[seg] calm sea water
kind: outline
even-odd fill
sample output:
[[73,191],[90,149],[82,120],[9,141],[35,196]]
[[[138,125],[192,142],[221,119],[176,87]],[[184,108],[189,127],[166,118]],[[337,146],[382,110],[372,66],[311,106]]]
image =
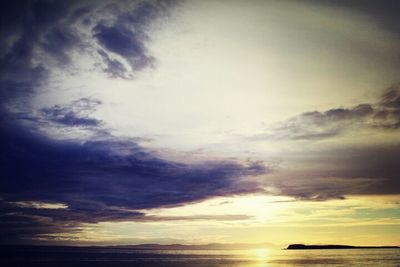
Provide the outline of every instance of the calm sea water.
[[55,247],[51,248],[39,247],[2,247],[0,253],[0,266],[52,266],[59,267],[70,266],[74,267],[91,266],[127,267],[129,266],[158,267],[220,267],[224,266],[237,267],[264,267],[275,266],[279,267],[296,266],[358,266],[362,267],[371,266],[391,267],[395,266],[400,267],[400,249],[363,249],[341,250],[278,250],[268,249],[246,250],[140,250],[105,248],[75,248]]

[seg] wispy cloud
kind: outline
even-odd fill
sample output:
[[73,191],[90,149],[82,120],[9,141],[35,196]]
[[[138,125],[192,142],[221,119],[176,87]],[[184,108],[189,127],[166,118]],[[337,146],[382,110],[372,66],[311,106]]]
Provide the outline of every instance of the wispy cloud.
[[97,119],[91,118],[88,116],[95,110],[97,106],[101,104],[99,100],[87,98],[82,98],[73,102],[67,106],[62,106],[56,105],[49,108],[43,108],[40,110],[43,117],[47,121],[66,126],[75,127],[92,127],[101,125],[101,121]]
[[357,131],[361,129],[390,130],[397,130],[400,126],[400,86],[394,85],[384,90],[378,102],[373,104],[362,104],[349,108],[334,108],[324,111],[314,111],[306,112],[294,117],[266,128],[265,132],[251,137],[248,139],[257,141],[266,140],[318,140],[330,138],[345,134],[350,131]]

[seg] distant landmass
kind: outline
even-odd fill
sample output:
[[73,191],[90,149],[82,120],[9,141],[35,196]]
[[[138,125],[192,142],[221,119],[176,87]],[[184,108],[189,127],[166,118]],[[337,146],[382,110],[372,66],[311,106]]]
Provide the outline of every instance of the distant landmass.
[[399,246],[360,246],[340,245],[312,245],[296,244],[292,244],[287,247],[288,250],[298,250],[305,249],[303,250],[310,249],[376,249],[383,248],[381,249],[388,248],[400,248]]
[[149,244],[127,245],[122,245],[114,246],[112,247],[125,248],[133,249],[142,250],[140,249],[147,250],[243,250],[248,249],[267,248],[276,247],[278,246],[270,243],[259,243],[255,244],[239,243],[228,244],[220,243],[212,243],[208,244],[193,245],[175,244]]
[[94,249],[111,250],[115,249],[124,250],[245,250],[249,249],[272,248],[281,248],[278,245],[270,243],[257,243],[253,244],[245,243],[215,243],[191,245],[189,244],[165,244],[149,243],[147,244],[123,245],[102,245],[84,246],[52,245],[0,245],[0,255],[2,251],[20,249],[25,249],[62,250],[89,249]]

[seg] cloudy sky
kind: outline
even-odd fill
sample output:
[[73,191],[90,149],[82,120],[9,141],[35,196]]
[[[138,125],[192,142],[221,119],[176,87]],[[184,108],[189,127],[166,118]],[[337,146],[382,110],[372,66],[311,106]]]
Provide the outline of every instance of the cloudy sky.
[[24,1],[1,1],[0,8],[0,243],[95,244],[181,243],[185,244],[224,243],[268,243],[278,246],[296,242],[343,243],[358,245],[400,245],[400,25],[398,1],[325,0],[281,1],[196,1],[116,1]]

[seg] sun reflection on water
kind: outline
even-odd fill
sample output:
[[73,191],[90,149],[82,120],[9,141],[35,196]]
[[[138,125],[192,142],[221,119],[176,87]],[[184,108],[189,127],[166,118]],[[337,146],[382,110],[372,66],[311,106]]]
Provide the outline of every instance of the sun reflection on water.
[[257,263],[255,266],[256,267],[267,267],[268,265],[267,261],[268,259],[269,254],[269,250],[265,248],[254,249],[254,253]]

